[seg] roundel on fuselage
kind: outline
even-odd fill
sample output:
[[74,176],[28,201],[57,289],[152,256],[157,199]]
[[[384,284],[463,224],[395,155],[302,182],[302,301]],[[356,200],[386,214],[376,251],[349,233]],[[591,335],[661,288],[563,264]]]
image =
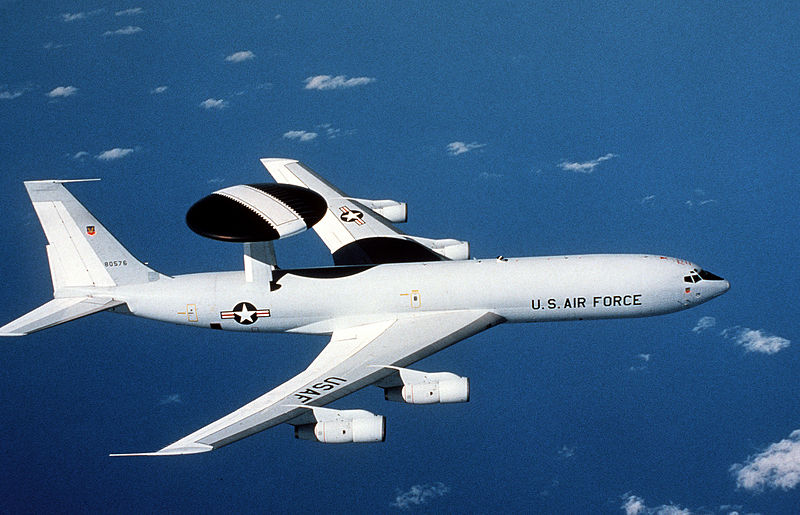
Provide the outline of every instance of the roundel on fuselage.
[[247,242],[270,241],[294,235],[306,230],[321,220],[327,209],[327,203],[321,195],[307,188],[286,184],[260,183],[254,184],[233,186],[219,190],[203,198],[191,206],[186,215],[187,225],[195,232],[203,236],[221,241],[238,242]]

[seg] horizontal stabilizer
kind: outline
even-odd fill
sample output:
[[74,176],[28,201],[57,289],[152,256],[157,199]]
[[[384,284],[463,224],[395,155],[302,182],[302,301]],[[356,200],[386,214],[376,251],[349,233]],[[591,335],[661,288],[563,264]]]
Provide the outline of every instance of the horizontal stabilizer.
[[124,302],[107,298],[83,297],[57,298],[50,301],[0,328],[0,336],[22,336],[82,317],[124,304]]

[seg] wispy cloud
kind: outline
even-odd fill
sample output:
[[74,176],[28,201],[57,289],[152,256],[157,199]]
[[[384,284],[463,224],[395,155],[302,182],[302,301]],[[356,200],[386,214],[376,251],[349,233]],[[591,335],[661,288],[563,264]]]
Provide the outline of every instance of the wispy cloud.
[[225,61],[237,63],[253,59],[255,55],[252,51],[248,50],[246,51],[239,51],[227,56],[225,59]]
[[454,156],[469,152],[476,149],[481,148],[486,146],[486,144],[476,143],[478,142],[467,143],[459,141],[455,141],[447,144],[447,151],[450,155]]
[[55,88],[46,94],[50,98],[63,98],[71,96],[77,93],[78,88],[71,86],[60,86]]
[[105,12],[105,7],[100,9],[90,11],[84,11],[73,13],[61,13],[61,20],[64,22],[72,22],[86,19],[86,18]]
[[735,326],[724,330],[721,334],[724,338],[732,340],[736,344],[744,347],[747,352],[756,352],[768,354],[774,354],[789,346],[791,341],[787,339],[767,333],[760,329],[756,330],[744,327]]
[[715,327],[716,323],[716,318],[709,316],[704,316],[699,319],[692,331],[696,333],[699,333],[711,328]]
[[80,151],[71,156],[72,159],[77,160],[81,160],[89,156],[89,152],[85,151]]
[[135,26],[129,26],[131,25],[112,31],[107,31],[102,35],[106,36],[125,35],[130,35],[138,33],[143,31],[142,27]]
[[318,137],[318,133],[314,132],[309,132],[302,130],[293,130],[287,132],[283,134],[283,138],[288,139],[297,140],[303,142],[308,142]]
[[648,353],[641,353],[636,356],[641,362],[637,365],[632,366],[628,369],[633,372],[642,371],[647,369],[647,364],[651,359],[652,355]]
[[772,444],[762,452],[748,457],[744,464],[733,464],[729,470],[735,475],[737,487],[753,491],[762,491],[767,488],[787,490],[795,488],[800,482],[800,429],[792,432],[788,438]]
[[596,159],[584,162],[570,162],[565,160],[558,164],[559,168],[566,171],[589,174],[594,172],[595,168],[599,166],[603,162],[619,156],[613,153],[609,153]]
[[154,88],[151,90],[150,91],[151,94],[160,94],[165,92],[168,88],[167,86],[159,86],[155,88]]
[[26,89],[10,90],[4,87],[0,87],[0,100],[10,100],[18,98],[23,95],[26,91]]
[[451,490],[441,482],[437,482],[432,484],[418,485],[412,486],[408,491],[402,492],[398,490],[395,500],[390,505],[390,506],[405,510],[409,509],[413,506],[418,506],[426,503],[433,499],[446,495]]
[[644,206],[648,206],[654,203],[657,196],[653,195],[647,195],[640,200],[640,204]]
[[52,50],[64,48],[70,45],[65,44],[61,44],[50,41],[48,42],[43,44],[42,47],[47,50]]
[[141,14],[145,11],[140,7],[135,7],[117,11],[115,12],[115,16],[132,16]]
[[368,77],[360,77],[348,78],[343,75],[336,76],[324,75],[319,75],[305,78],[305,89],[310,90],[329,90],[355,87],[365,85],[373,82],[377,79]]
[[208,98],[199,104],[202,108],[209,110],[214,109],[220,110],[229,106],[228,102],[223,99]]
[[61,15],[62,21],[67,22],[71,22],[84,19],[87,17],[87,13],[83,12],[76,13],[62,13]]
[[176,404],[182,403],[181,395],[176,393],[175,394],[171,394],[164,397],[159,401],[159,405]]
[[624,511],[626,515],[692,515],[690,509],[682,508],[678,505],[672,504],[653,507],[648,507],[645,503],[644,499],[638,496],[627,493],[622,496],[623,502],[621,507]]
[[576,451],[576,447],[570,447],[564,444],[558,452],[559,457],[563,459],[566,459],[574,457]]
[[96,159],[103,161],[108,161],[120,159],[129,155],[135,151],[130,148],[114,148],[102,152],[96,156]]
[[341,136],[349,136],[355,133],[356,131],[352,129],[345,130],[335,127],[330,123],[323,124],[317,125],[316,124],[315,128],[318,133],[330,139],[335,139]]

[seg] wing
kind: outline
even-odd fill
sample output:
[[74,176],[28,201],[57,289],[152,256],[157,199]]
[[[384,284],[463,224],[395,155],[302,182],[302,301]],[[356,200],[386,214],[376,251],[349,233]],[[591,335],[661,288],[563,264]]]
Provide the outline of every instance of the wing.
[[325,198],[328,206],[327,212],[313,228],[331,252],[335,265],[376,264],[387,263],[432,261],[469,258],[469,243],[451,239],[438,240],[409,236],[393,226],[390,220],[405,221],[405,204],[389,200],[377,200],[355,199],[343,193],[297,160],[265,158],[260,161],[277,182],[305,187],[318,193]]
[[329,343],[307,369],[288,381],[230,414],[169,445],[158,451],[149,453],[115,454],[111,456],[191,454],[210,451],[284,422],[300,425],[315,421],[311,407],[319,407],[381,380],[396,372],[387,366],[404,367],[459,341],[504,321],[503,317],[483,311],[461,311],[416,315],[388,320],[334,332]]

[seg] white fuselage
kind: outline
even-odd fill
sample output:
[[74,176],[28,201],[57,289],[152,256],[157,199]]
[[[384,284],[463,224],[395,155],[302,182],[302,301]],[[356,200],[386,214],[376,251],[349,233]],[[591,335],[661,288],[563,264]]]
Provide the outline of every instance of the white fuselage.
[[697,266],[685,260],[648,255],[577,255],[564,256],[453,261],[275,271],[272,288],[267,283],[247,282],[242,271],[182,275],[128,287],[120,286],[113,289],[113,297],[127,304],[120,311],[167,322],[226,330],[327,334],[342,328],[421,313],[466,310],[485,310],[499,315],[509,322],[531,322],[652,316],[678,311],[708,300],[725,292],[729,286],[725,280],[685,283],[684,276]]

